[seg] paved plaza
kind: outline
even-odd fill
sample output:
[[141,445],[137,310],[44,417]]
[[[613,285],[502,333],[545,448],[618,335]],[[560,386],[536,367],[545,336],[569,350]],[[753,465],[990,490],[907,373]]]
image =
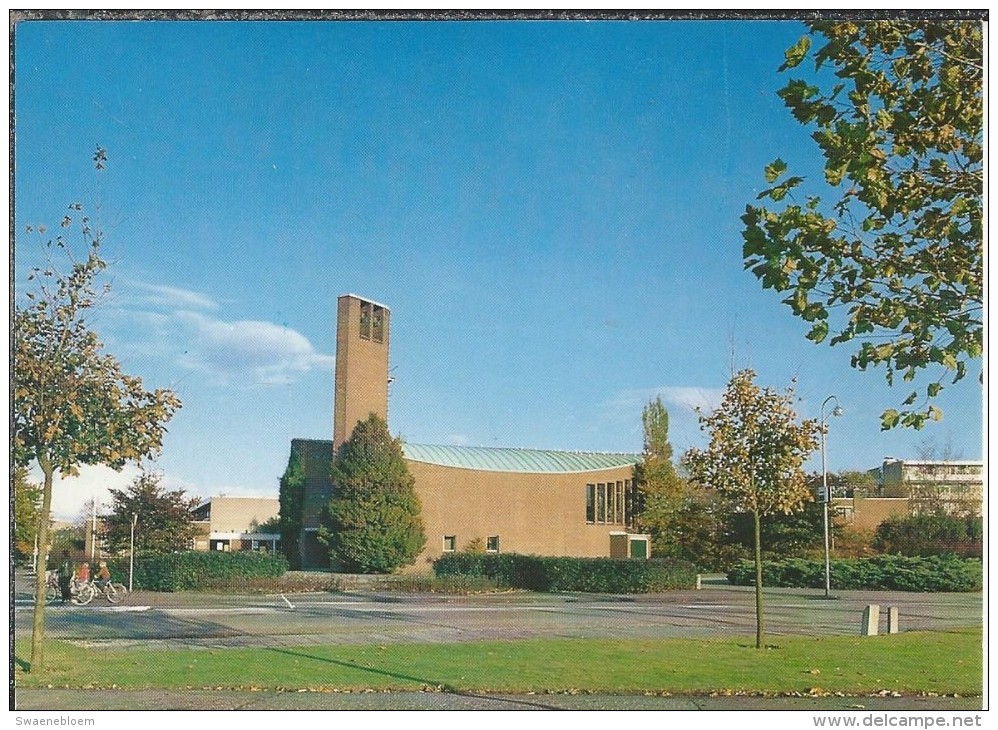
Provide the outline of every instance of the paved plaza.
[[[47,636],[89,647],[121,647],[168,648],[281,647],[357,643],[464,642],[534,638],[656,638],[755,635],[754,589],[729,586],[720,579],[705,581],[703,590],[631,596],[513,592],[467,596],[367,592],[255,595],[135,592],[117,607],[96,600],[88,606],[52,605],[46,613]],[[308,697],[276,693],[206,693],[158,692],[154,701],[139,693],[121,692],[108,701],[144,707],[278,709],[297,707],[369,709],[389,701],[391,708],[452,709],[543,709],[563,705],[568,709],[613,709],[623,703],[631,709],[702,709],[727,702],[753,703],[752,698],[632,698],[488,697],[442,693],[358,694],[307,693]],[[863,608],[869,604],[898,608],[901,630],[943,631],[983,625],[982,594],[927,594],[869,591],[835,591],[827,600],[821,590],[771,588],[766,590],[767,635],[859,635]],[[32,606],[27,587],[18,585],[14,598],[14,630],[19,637],[30,636]],[[17,691],[18,708],[56,709],[66,706],[56,690]],[[981,699],[935,698],[933,708],[956,703],[953,709],[980,708]],[[815,704],[811,698],[765,699],[771,705]],[[894,698],[872,698],[858,704],[871,707],[891,703]],[[855,698],[830,698],[824,701],[857,705]]]
[[[513,592],[467,596],[369,592],[274,595],[251,595],[137,592],[115,607],[97,600],[88,606],[54,605],[46,612],[47,636],[90,646],[133,644],[215,648],[237,646],[279,647],[323,644],[407,642],[453,642],[551,637],[596,638],[656,638],[740,635],[752,636],[755,624],[754,589],[707,582],[702,590],[631,596]],[[941,631],[982,625],[982,594],[925,594],[873,591],[839,591],[827,600],[820,589],[765,589],[768,635],[858,635],[864,606],[898,607],[901,630]],[[18,591],[15,596],[15,631],[22,636],[31,631],[31,597]]]

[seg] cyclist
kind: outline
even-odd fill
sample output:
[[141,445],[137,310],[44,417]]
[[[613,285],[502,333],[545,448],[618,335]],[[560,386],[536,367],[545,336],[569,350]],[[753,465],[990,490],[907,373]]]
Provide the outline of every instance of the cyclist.
[[90,579],[89,562],[83,562],[80,567],[77,573],[77,579],[80,584],[87,583]]
[[94,579],[94,584],[98,589],[103,590],[110,581],[111,579],[110,573],[106,561],[101,560],[98,565],[98,571]]

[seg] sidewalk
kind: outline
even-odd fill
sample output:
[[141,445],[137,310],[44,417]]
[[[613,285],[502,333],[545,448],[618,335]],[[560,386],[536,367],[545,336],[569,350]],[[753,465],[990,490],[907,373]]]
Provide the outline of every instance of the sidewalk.
[[229,690],[208,691],[127,690],[14,689],[15,709],[19,711],[226,710],[567,710],[724,711],[771,710],[824,712],[833,711],[981,711],[983,699],[979,697],[837,697],[739,697],[558,694],[492,695],[425,692],[256,692]]

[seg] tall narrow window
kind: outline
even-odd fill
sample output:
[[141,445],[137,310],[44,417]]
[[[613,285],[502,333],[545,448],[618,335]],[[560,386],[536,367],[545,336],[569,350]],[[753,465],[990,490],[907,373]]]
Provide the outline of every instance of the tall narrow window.
[[360,307],[360,330],[359,334],[362,339],[371,339],[372,317],[372,304],[368,302],[361,302]]
[[615,487],[615,522],[618,524],[624,524],[624,503],[625,499],[624,494],[624,486],[622,481],[617,481]]
[[615,497],[614,484],[611,482],[607,484],[607,508],[606,523],[614,523],[615,505]]
[[596,522],[601,523],[606,523],[606,485],[600,482],[597,486],[597,509]]
[[372,338],[375,342],[382,343],[384,342],[385,327],[385,311],[383,307],[374,305],[373,310]]
[[624,481],[626,495],[625,500],[625,524],[630,525],[633,523],[634,507],[636,496],[635,491],[635,487],[631,480],[626,480]]
[[586,484],[586,521],[589,523],[595,523],[595,506],[596,496],[595,494],[596,488],[595,484]]

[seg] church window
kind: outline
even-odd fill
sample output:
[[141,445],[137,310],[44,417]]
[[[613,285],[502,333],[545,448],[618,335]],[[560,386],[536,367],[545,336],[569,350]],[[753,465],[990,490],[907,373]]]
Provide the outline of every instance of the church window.
[[359,334],[362,339],[371,339],[372,321],[372,313],[373,305],[368,302],[361,302],[360,307],[360,330]]
[[385,311],[383,307],[373,305],[372,336],[373,341],[380,343],[384,343],[385,329]]

